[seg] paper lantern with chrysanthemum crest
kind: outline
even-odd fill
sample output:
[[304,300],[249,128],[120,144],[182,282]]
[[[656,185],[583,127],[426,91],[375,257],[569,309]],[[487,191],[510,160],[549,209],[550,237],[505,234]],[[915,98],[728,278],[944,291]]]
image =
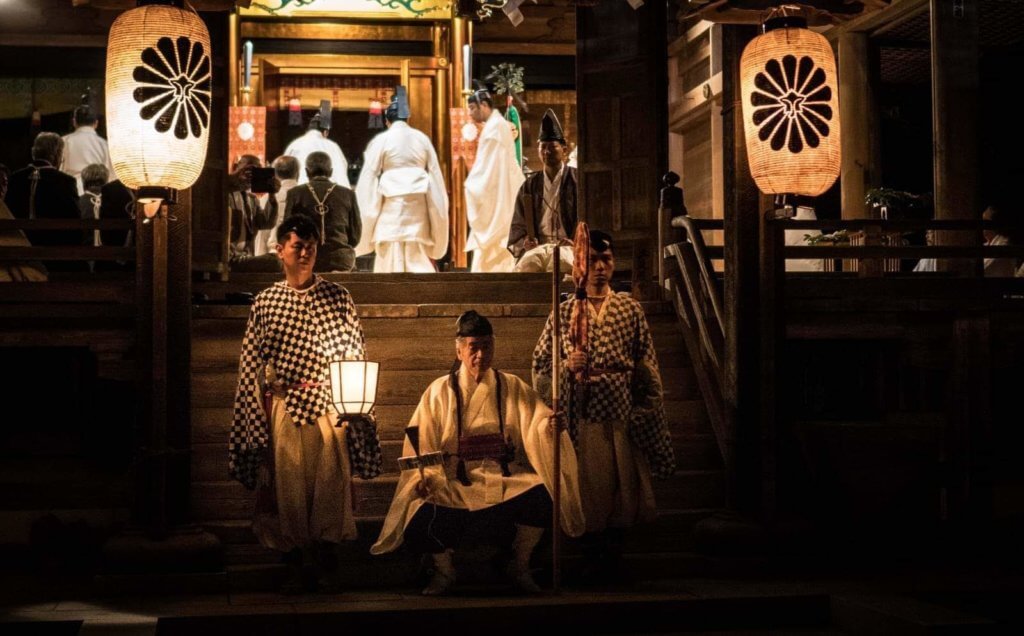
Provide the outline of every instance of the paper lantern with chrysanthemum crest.
[[771,18],[765,22],[765,32],[751,41],[744,49],[741,59],[741,87],[746,146],[752,176],[761,191],[770,194],[820,195],[834,183],[840,172],[840,134],[836,64],[830,45],[824,37],[806,28],[806,19],[794,16]]
[[177,190],[188,188],[195,182],[204,167],[208,142],[212,93],[212,75],[209,32],[197,13],[184,9],[182,0],[143,1],[137,7],[118,16],[109,33],[106,72],[106,106],[109,147],[115,173],[128,188],[167,188]]

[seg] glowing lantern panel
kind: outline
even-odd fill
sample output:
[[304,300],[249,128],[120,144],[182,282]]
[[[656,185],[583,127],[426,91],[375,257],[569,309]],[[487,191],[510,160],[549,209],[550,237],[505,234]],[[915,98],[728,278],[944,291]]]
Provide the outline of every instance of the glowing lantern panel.
[[766,21],[764,34],[757,37],[746,46],[741,58],[741,80],[746,147],[752,175],[759,189],[768,194],[797,194],[816,197],[831,187],[840,172],[840,135],[836,65],[829,43],[824,37],[806,28],[806,21],[789,17]]
[[206,26],[194,12],[167,5],[146,5],[124,12],[112,25],[109,36],[106,72],[106,106],[110,152],[116,173],[127,187],[135,189],[146,187],[186,189],[196,181],[205,164],[211,112],[211,79],[210,38]]
[[374,404],[376,397],[379,363],[362,360],[343,360],[330,363],[329,371],[331,386],[332,401],[339,414],[343,416],[362,415],[368,415]]

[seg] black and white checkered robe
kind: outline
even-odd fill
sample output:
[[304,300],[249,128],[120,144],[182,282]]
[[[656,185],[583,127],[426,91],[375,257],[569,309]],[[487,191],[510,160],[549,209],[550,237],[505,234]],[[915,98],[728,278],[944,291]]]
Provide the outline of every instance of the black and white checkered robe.
[[297,426],[312,425],[331,408],[328,365],[333,359],[362,358],[364,354],[364,336],[351,296],[344,286],[315,277],[314,286],[304,293],[298,292],[282,281],[258,294],[252,305],[242,346],[232,428],[229,437],[229,470],[232,477],[251,489],[256,487],[258,469],[269,443],[269,421],[262,402],[266,365],[273,365],[277,379],[288,385],[322,383],[318,387],[288,389],[284,399],[286,410]]
[[[562,397],[568,402],[569,428],[574,442],[579,421],[628,421],[630,438],[647,458],[652,474],[661,477],[671,476],[675,469],[675,458],[664,410],[662,384],[650,329],[641,305],[628,295],[611,292],[600,324],[591,317],[588,326],[590,368],[624,371],[604,374],[590,379],[580,402],[565,362],[572,347],[568,336],[573,298],[560,305],[562,373]],[[537,390],[550,405],[552,315],[550,315],[533,354],[533,373]]]

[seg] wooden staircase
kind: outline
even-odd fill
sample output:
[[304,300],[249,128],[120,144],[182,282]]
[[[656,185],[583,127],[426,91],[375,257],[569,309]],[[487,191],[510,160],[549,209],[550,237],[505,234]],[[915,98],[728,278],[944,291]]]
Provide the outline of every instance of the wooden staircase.
[[[386,583],[379,566],[384,559],[369,557],[368,546],[375,540],[395,489],[403,430],[428,382],[446,373],[454,357],[454,319],[463,311],[473,307],[491,319],[497,338],[495,366],[529,381],[532,352],[549,311],[550,283],[544,275],[472,275],[455,273],[430,275],[391,275],[355,274],[330,276],[351,290],[366,334],[368,358],[382,363],[376,410],[385,459],[385,474],[371,481],[356,480],[356,511],[361,539],[347,549],[349,570],[365,571],[375,582]],[[226,562],[236,586],[260,587],[269,584],[280,555],[256,545],[249,522],[253,506],[252,494],[227,476],[227,442],[240,346],[249,307],[221,303],[226,294],[257,292],[277,279],[259,276],[222,283],[199,283],[195,290],[210,300],[194,307],[192,347],[192,518],[220,537],[226,547]],[[660,517],[656,523],[634,530],[627,551],[640,561],[669,563],[655,555],[686,553],[691,524],[723,506],[725,486],[721,460],[675,316],[668,304],[647,302],[646,309],[656,345],[665,386],[665,404],[675,442],[678,470],[673,478],[655,483]]]

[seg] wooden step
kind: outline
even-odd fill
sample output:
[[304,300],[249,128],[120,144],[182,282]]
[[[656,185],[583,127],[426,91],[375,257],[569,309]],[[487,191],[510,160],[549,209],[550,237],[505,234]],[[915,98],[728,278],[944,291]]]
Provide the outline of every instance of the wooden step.
[[[659,507],[666,509],[703,509],[721,507],[725,494],[724,473],[720,470],[681,470],[671,479],[654,481],[655,496]],[[192,517],[201,522],[216,520],[247,519],[251,517],[254,501],[254,494],[235,481],[220,481],[192,482]],[[368,481],[354,479],[353,486],[355,496],[356,516],[361,518],[385,515],[393,497],[398,479],[394,473]]]
[[[226,443],[231,425],[233,412],[229,405],[216,407],[192,407],[192,439],[194,444]],[[699,400],[670,400],[665,403],[665,411],[673,436],[700,435],[712,435],[703,402]],[[379,437],[383,440],[403,440],[404,430],[415,409],[415,404],[391,406],[375,406]]]

